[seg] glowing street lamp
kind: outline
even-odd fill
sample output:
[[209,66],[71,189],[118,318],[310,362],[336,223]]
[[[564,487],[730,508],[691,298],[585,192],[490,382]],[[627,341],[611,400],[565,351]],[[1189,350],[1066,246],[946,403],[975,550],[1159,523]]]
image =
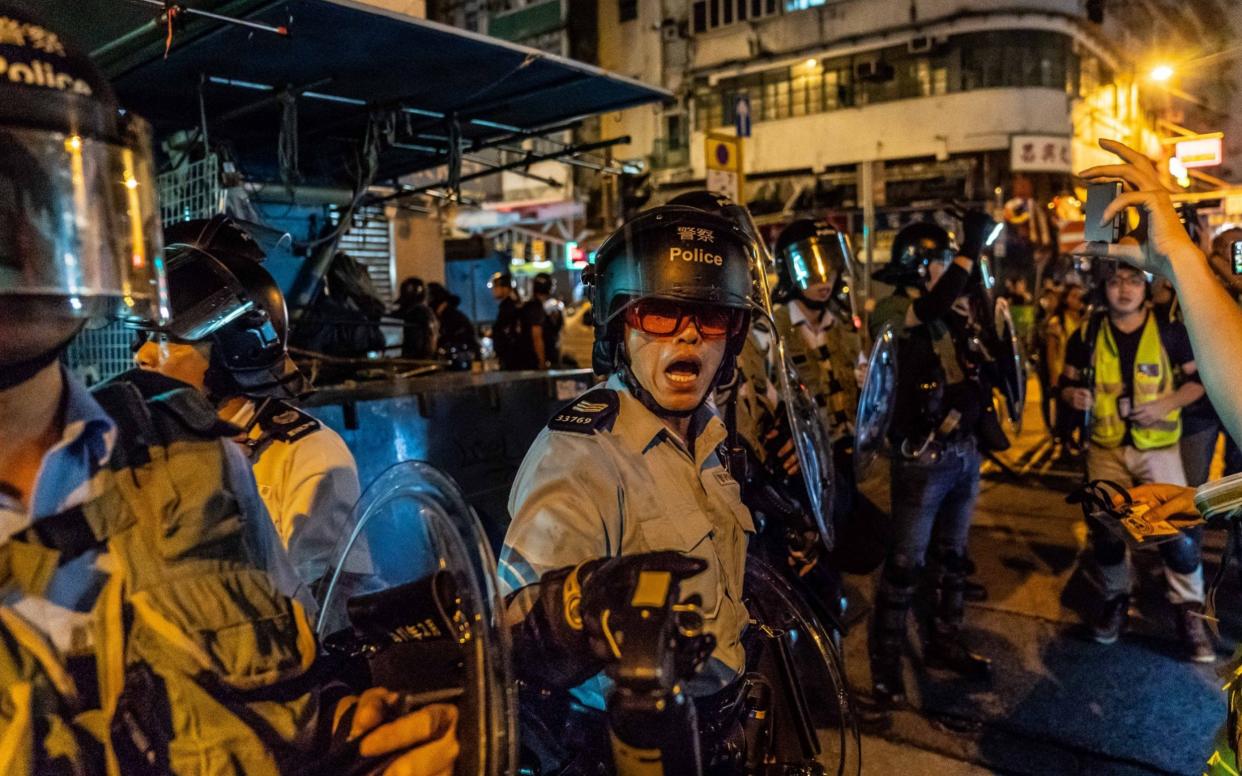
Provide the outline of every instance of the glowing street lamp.
[[1163,83],[1167,82],[1174,74],[1174,69],[1169,65],[1163,64],[1155,67],[1149,74],[1149,78],[1154,82]]

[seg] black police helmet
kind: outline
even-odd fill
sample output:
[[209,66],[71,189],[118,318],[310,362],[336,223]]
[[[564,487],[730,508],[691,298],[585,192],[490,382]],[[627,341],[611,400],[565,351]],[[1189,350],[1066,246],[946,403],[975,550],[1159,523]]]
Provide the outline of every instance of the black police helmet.
[[265,253],[237,220],[224,216],[175,224],[166,229],[168,280],[172,319],[163,329],[175,338],[189,342],[208,341],[212,343],[212,364],[227,372],[242,394],[292,394],[281,387],[297,376],[287,358],[288,315],[283,294],[272,276],[260,265]]
[[[591,288],[591,300],[595,324],[593,367],[597,374],[610,374],[617,365],[618,346],[622,336],[621,315],[632,302],[647,297],[726,307],[749,313],[756,307],[753,268],[756,254],[752,243],[737,225],[717,215],[684,205],[666,205],[643,212],[613,233],[597,252]],[[741,341],[730,343],[731,352],[736,356]],[[745,328],[734,338],[745,338]]]
[[720,214],[724,209],[736,205],[731,199],[723,194],[704,189],[702,190],[693,190],[679,195],[668,201],[667,205],[679,205],[697,208],[711,213]]
[[846,235],[827,224],[806,219],[801,219],[793,222],[782,231],[777,240],[776,257],[782,284],[792,294],[801,296],[808,287],[818,284],[832,284],[834,293],[840,288],[848,286],[853,262],[850,246]]
[[109,82],[84,52],[37,16],[32,2],[18,4],[0,3],[0,173],[0,305],[25,317],[37,317],[35,310],[60,317],[83,318],[114,315],[133,319],[159,312],[160,268],[155,260],[160,247],[153,167],[145,124],[131,114],[122,116]]
[[118,144],[122,142],[121,124],[116,97],[109,82],[86,54],[57,32],[45,26],[44,22],[25,5],[0,4],[0,22],[8,32],[0,42],[0,123],[7,127],[18,127],[76,135]]
[[875,279],[888,284],[902,286],[917,286],[926,283],[927,265],[931,263],[951,261],[956,254],[956,248],[947,231],[936,224],[928,222],[917,222],[907,225],[898,232],[892,245],[890,263],[872,273]]

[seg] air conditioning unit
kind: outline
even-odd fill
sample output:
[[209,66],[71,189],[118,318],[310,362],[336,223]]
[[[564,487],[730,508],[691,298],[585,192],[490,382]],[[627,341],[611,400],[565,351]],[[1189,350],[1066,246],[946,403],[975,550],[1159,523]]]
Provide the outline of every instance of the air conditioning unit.
[[907,45],[909,53],[916,54],[926,54],[933,53],[947,42],[944,37],[930,36],[918,36],[908,41]]
[[890,81],[895,77],[895,70],[892,65],[881,60],[858,62],[855,66],[855,79],[862,82],[879,83]]

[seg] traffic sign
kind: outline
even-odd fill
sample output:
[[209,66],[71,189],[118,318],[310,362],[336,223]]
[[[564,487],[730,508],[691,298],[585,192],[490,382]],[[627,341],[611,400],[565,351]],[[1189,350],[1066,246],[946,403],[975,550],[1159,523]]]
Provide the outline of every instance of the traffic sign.
[[734,104],[734,113],[736,133],[739,138],[751,137],[751,108],[749,99],[747,95],[743,93],[736,96]]
[[708,189],[726,195],[735,202],[744,203],[744,182],[742,152],[742,140],[737,137],[720,133],[708,132],[706,139],[705,158],[706,164],[706,185]]

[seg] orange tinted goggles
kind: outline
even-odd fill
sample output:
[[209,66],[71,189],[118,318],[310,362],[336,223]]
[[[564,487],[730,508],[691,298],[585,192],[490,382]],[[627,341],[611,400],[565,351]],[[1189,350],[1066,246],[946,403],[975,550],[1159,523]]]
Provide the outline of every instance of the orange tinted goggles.
[[742,311],[721,307],[689,304],[660,299],[643,299],[629,306],[626,312],[627,325],[652,336],[673,336],[679,334],[693,321],[702,338],[718,338],[740,333],[746,316]]

